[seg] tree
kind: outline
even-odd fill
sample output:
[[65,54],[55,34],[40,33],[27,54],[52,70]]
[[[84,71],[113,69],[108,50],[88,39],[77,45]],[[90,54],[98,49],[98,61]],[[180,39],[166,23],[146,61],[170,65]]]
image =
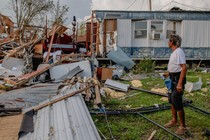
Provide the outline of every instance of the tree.
[[52,9],[54,5],[53,4],[53,0],[10,0],[10,3],[12,7],[12,9],[14,13],[16,18],[17,26],[20,29],[18,30],[23,30],[24,26],[29,24],[35,19],[39,16],[45,14],[50,10]]
[[63,24],[67,18],[65,18],[65,16],[69,9],[69,7],[65,5],[63,6],[60,5],[60,0],[58,0],[52,11],[52,24]]

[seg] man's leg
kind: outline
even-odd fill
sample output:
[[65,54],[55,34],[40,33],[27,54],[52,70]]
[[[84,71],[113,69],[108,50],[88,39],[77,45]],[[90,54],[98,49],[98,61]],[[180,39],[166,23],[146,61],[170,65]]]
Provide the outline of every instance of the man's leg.
[[172,118],[173,119],[169,121],[169,122],[164,125],[164,127],[168,128],[171,127],[176,126],[177,122],[177,111],[174,106],[175,105],[171,105]]
[[179,109],[178,113],[180,120],[180,126],[185,128],[186,127],[185,120],[185,116],[184,109],[180,110]]
[[177,111],[174,106],[175,105],[171,105],[172,117],[172,121],[175,123],[177,123]]

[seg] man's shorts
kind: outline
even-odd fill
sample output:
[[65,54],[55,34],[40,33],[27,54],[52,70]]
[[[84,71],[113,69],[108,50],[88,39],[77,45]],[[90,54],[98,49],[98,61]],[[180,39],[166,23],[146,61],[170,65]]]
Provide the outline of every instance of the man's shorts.
[[168,93],[169,101],[170,104],[171,102],[172,106],[173,104],[176,110],[181,110],[183,109],[183,105],[182,98],[184,91],[184,86],[186,82],[186,77],[184,77],[183,84],[182,86],[183,90],[181,93],[178,92],[176,88],[177,86],[177,84],[179,80],[181,72],[176,72],[178,73],[169,73],[171,81],[172,81],[172,88],[171,86],[172,93]]
[[168,97],[169,101],[170,104],[174,105],[175,109],[178,110],[182,110],[183,108],[183,104],[182,100],[183,92],[179,93],[176,89],[176,85],[173,86],[174,90],[173,88],[172,93],[168,93]]

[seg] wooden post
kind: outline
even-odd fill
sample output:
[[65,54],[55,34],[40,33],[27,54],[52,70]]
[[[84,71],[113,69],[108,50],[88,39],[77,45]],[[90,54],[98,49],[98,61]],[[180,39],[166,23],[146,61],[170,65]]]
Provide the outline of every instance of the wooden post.
[[45,63],[48,63],[51,50],[54,38],[56,27],[57,26],[53,26],[51,39],[49,49],[48,47],[48,51],[45,61]]
[[104,20],[103,27],[103,53],[106,53],[107,49],[106,51],[106,22],[108,21]]
[[91,57],[93,53],[94,53],[93,44],[93,12],[91,15],[91,30],[90,43],[90,47]]
[[100,23],[99,22],[95,23],[97,24],[96,27],[97,25],[96,32],[96,54],[99,55],[99,33]]
[[[85,101],[89,101],[91,96],[91,92],[90,88],[85,91],[86,92]],[[87,88],[89,85],[90,87],[90,83],[89,83],[87,78],[85,82]]]
[[95,68],[94,73],[94,77],[93,81],[95,85],[95,91],[96,99],[96,103],[95,101],[96,105],[97,105],[101,103],[100,91],[99,87],[99,83],[97,79],[96,70]]

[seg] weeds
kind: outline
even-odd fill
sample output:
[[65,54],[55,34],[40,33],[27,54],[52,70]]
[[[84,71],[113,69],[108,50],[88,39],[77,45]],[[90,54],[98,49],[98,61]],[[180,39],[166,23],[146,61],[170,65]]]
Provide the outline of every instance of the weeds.
[[155,65],[155,61],[152,61],[151,58],[145,58],[142,60],[140,60],[138,64],[136,64],[133,70],[134,75],[135,74],[139,74],[143,72],[149,73],[150,72],[154,72]]

